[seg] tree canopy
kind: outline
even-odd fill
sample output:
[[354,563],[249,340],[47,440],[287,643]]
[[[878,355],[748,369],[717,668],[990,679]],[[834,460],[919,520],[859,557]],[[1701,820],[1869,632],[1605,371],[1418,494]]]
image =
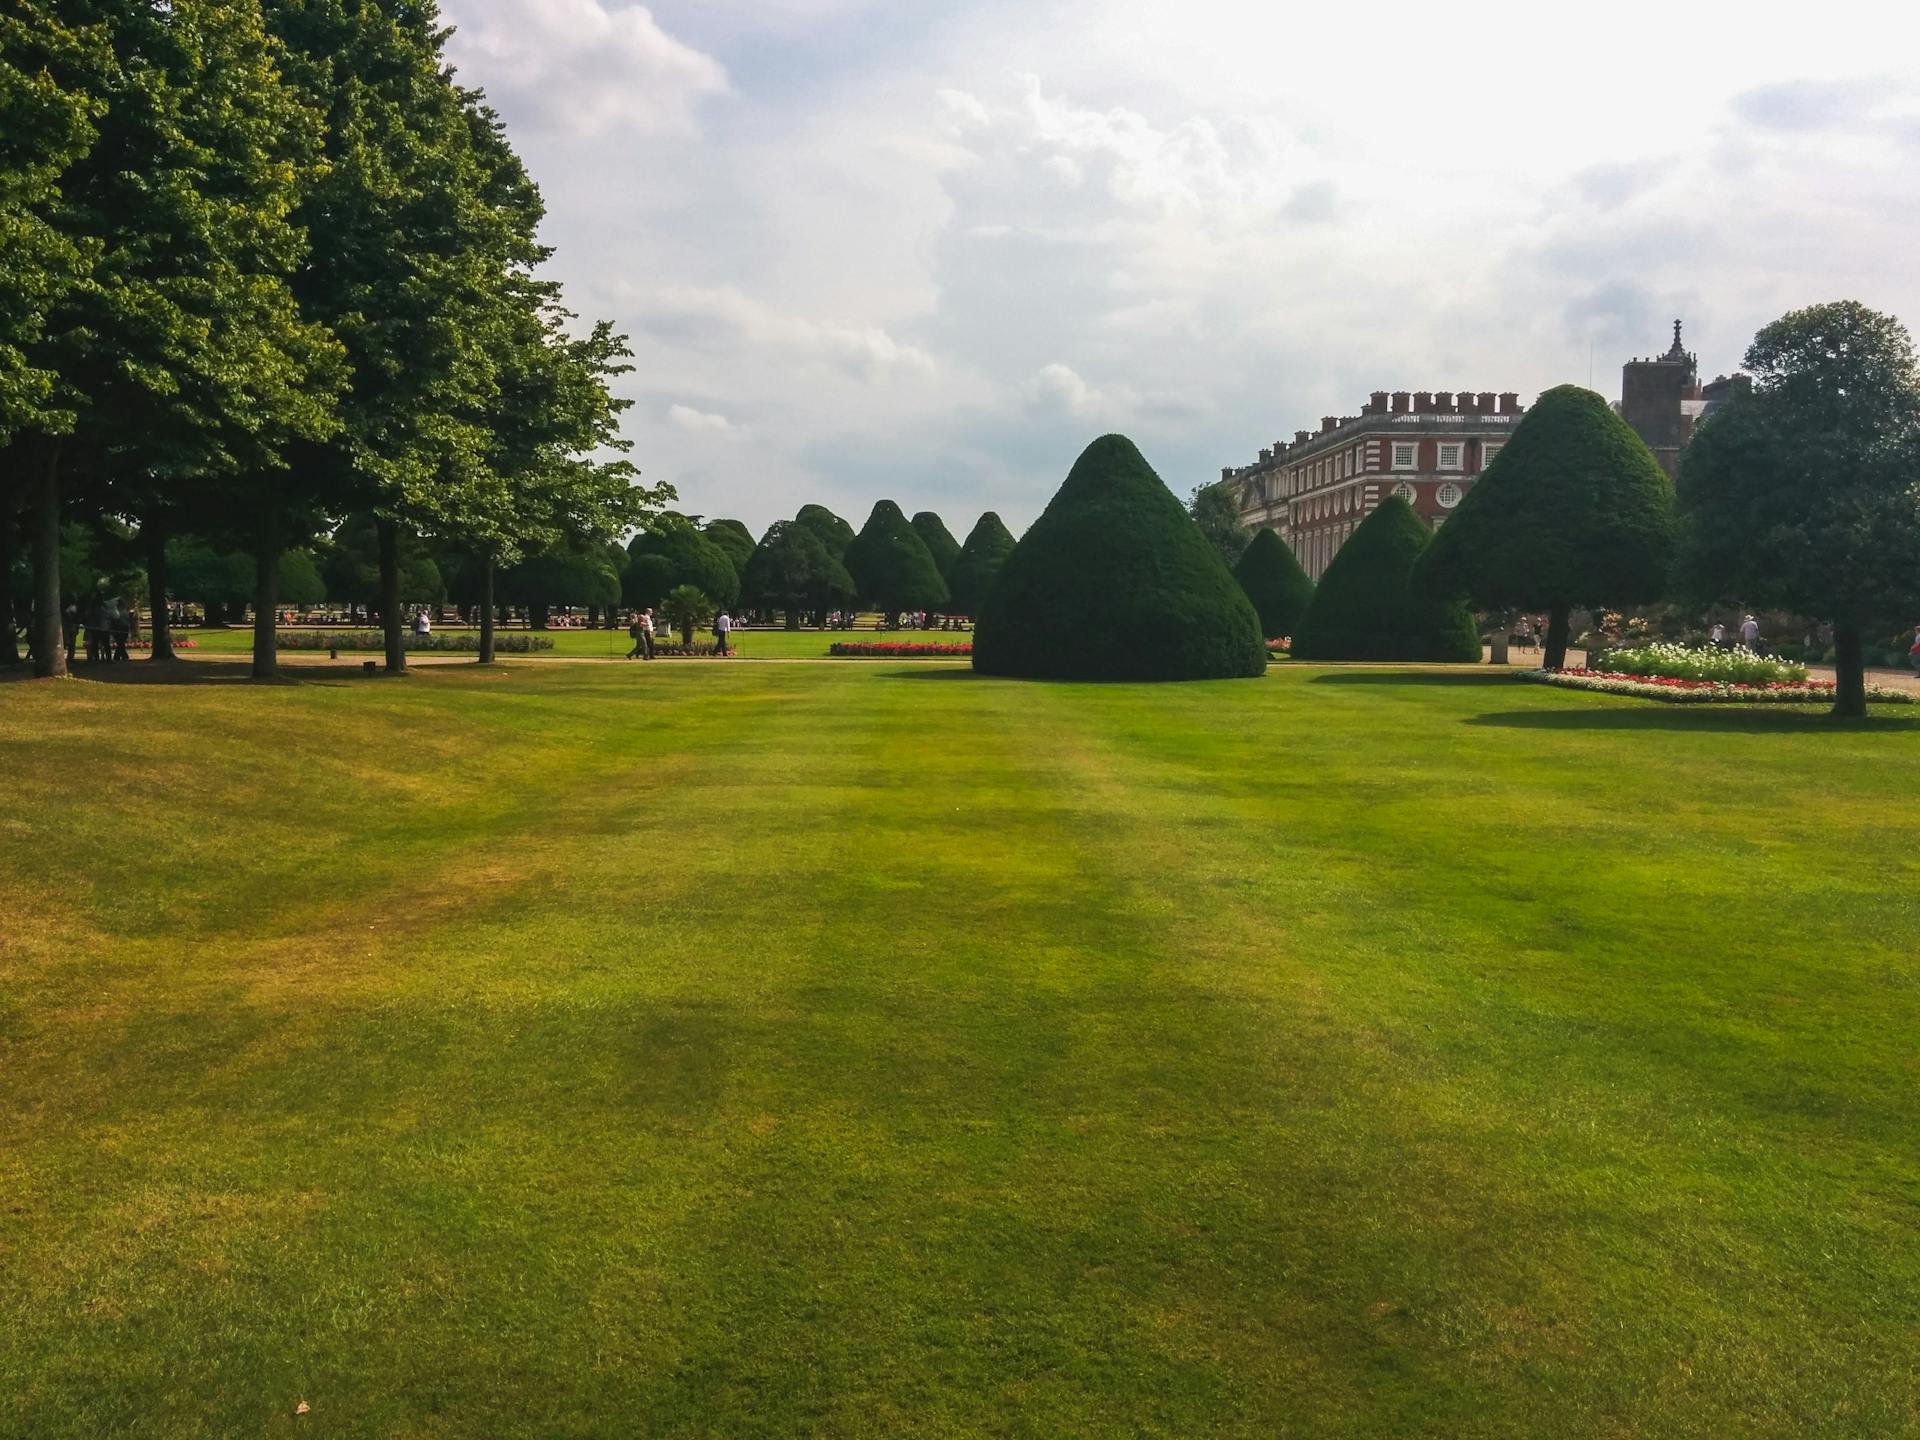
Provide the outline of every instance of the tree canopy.
[[950,593],[949,609],[955,614],[975,617],[1017,542],[996,513],[989,510],[982,515],[967,538],[947,577]]
[[961,550],[961,545],[954,538],[936,512],[929,511],[915,513],[910,523],[925,545],[943,579],[947,577]]
[[845,552],[844,565],[854,581],[860,599],[885,612],[890,619],[907,610],[937,609],[949,599],[947,588],[925,544],[894,501],[883,499],[875,504],[866,525]]
[[1677,485],[1682,537],[1677,572],[1679,586],[1693,598],[1780,607],[1834,624],[1838,712],[1857,716],[1866,709],[1861,636],[1875,626],[1911,622],[1920,605],[1920,382],[1911,337],[1899,321],[1854,302],[1839,302],[1793,311],[1759,331],[1744,360],[1754,380],[1751,394],[1735,396],[1701,423],[1681,460]]
[[847,550],[855,538],[855,532],[849,523],[824,506],[815,503],[801,506],[795,517],[796,522],[816,534],[834,557],[843,561]]
[[1215,483],[1196,487],[1192,494],[1188,508],[1196,524],[1229,569],[1236,564],[1253,538],[1241,519],[1238,503],[1227,484]]
[[682,585],[691,586],[722,606],[733,604],[739,593],[739,578],[725,552],[684,517],[662,514],[628,544],[628,564],[623,577],[622,592],[626,604],[635,608],[659,607],[669,592]]
[[798,627],[800,612],[825,610],[852,601],[856,585],[842,563],[829,551],[816,532],[796,520],[775,522],[767,531],[746,564],[741,577],[741,598],[750,605],[784,611],[789,629]]
[[1168,680],[1252,676],[1264,673],[1267,662],[1257,615],[1212,544],[1127,437],[1109,434],[1089,444],[1048,506],[1008,556],[979,611],[974,638],[974,667],[983,673],[1034,678]]
[[1312,598],[1315,586],[1287,544],[1273,530],[1263,528],[1256,533],[1234,569],[1235,577],[1256,609],[1264,635],[1270,639],[1291,636]]
[[1563,664],[1568,614],[1574,607],[1655,601],[1665,594],[1674,541],[1673,488],[1650,450],[1600,395],[1579,386],[1563,385],[1542,393],[1421,558],[1418,584],[1431,593],[1465,597],[1480,608],[1547,608],[1552,614],[1544,662],[1549,669]]
[[1293,633],[1292,656],[1304,660],[1478,661],[1482,648],[1473,616],[1459,599],[1428,592],[1412,584],[1416,563],[1431,541],[1431,533],[1403,498],[1390,496],[1354,530],[1329,563]]
[[717,518],[707,522],[702,528],[702,533],[725,553],[733,565],[737,574],[744,574],[745,567],[756,548],[756,541],[744,523],[736,519]]

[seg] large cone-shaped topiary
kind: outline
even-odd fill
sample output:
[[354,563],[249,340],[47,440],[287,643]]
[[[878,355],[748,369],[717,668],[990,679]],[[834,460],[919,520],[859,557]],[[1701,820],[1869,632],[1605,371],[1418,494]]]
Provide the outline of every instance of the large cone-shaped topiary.
[[1234,575],[1256,608],[1265,637],[1272,639],[1291,636],[1312,598],[1315,586],[1289,547],[1272,529],[1262,529],[1256,534],[1236,565]]
[[950,608],[954,614],[975,617],[1017,542],[995,512],[988,511],[983,514],[969,535],[947,578],[951,595]]
[[936,512],[922,511],[912,517],[910,523],[927,548],[943,578],[948,575],[961,550],[961,545],[954,538]]
[[1420,560],[1415,582],[1429,593],[1459,595],[1487,609],[1517,607],[1547,609],[1551,614],[1545,665],[1563,664],[1569,616],[1576,607],[1654,601],[1664,594],[1675,543],[1675,491],[1650,449],[1599,394],[1567,384],[1542,393]]
[[1330,562],[1294,632],[1291,653],[1296,660],[1479,661],[1482,651],[1472,613],[1457,599],[1431,597],[1411,584],[1415,564],[1431,540],[1431,532],[1403,499],[1392,495],[1358,526]]
[[938,609],[948,601],[948,590],[925,544],[894,501],[884,499],[876,503],[866,525],[846,550],[843,563],[855,582],[861,599],[893,617],[905,610]]
[[1108,434],[1085,449],[1046,510],[1014,548],[979,611],[974,640],[974,668],[984,673],[1031,678],[1142,680],[1223,678],[1261,675],[1267,666],[1258,617],[1217,553],[1129,439]]

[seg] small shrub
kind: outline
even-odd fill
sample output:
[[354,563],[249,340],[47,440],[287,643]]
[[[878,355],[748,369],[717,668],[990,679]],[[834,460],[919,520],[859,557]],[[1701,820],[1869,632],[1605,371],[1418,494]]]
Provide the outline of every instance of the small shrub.
[[[317,651],[335,649],[342,651],[384,651],[385,641],[382,632],[322,632],[302,630],[278,632],[278,648],[289,651]],[[477,653],[480,645],[478,632],[434,633],[423,636],[408,632],[404,638],[405,648],[411,652]],[[528,653],[554,649],[554,641],[548,636],[521,632],[495,633],[495,649],[501,653]]]

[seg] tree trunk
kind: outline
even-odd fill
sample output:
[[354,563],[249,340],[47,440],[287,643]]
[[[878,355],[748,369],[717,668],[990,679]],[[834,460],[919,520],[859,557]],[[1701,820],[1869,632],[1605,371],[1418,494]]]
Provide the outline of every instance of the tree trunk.
[[687,620],[680,626],[683,645],[689,648],[693,645],[694,622]]
[[1548,670],[1559,670],[1565,667],[1570,627],[1570,604],[1560,603],[1552,607],[1544,645],[1542,668]]
[[493,557],[489,554],[481,560],[481,596],[478,608],[480,619],[480,629],[478,663],[484,666],[495,663],[495,614],[494,597],[495,565]]
[[397,528],[392,521],[381,519],[377,523],[380,578],[380,604],[385,646],[385,667],[388,674],[406,674],[405,632],[399,597],[400,583]]
[[1835,717],[1864,718],[1867,712],[1861,630],[1857,624],[1836,622],[1834,629],[1836,683],[1834,707],[1830,713]]
[[797,631],[801,628],[799,611],[790,608],[785,611],[785,628],[789,631]]
[[61,442],[58,437],[47,437],[35,458],[39,472],[35,477],[30,525],[33,613],[31,621],[34,675],[45,678],[65,675],[67,671],[62,625],[60,557],[61,495],[59,464]]
[[9,666],[19,665],[21,659],[16,631],[15,605],[12,584],[13,538],[13,504],[11,490],[0,479],[0,663]]
[[145,547],[151,614],[151,639],[150,660],[169,661],[176,658],[171,643],[171,616],[167,598],[167,576],[165,550],[166,532],[156,510],[145,517],[141,526],[141,537]]
[[276,678],[277,673],[277,617],[279,560],[282,547],[281,520],[278,505],[270,500],[262,511],[256,533],[252,677],[258,679]]

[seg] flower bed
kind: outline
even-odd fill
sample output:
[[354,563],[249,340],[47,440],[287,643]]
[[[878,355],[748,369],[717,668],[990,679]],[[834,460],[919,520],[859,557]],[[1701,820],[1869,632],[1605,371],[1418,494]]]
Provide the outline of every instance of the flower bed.
[[1593,672],[1600,673],[1763,686],[1774,683],[1802,684],[1808,681],[1806,666],[1762,656],[1744,646],[1718,647],[1690,647],[1673,643],[1657,642],[1629,648],[1607,649],[1589,657]]
[[[146,638],[128,639],[127,648],[131,651],[146,651],[152,649],[152,640]],[[198,648],[197,641],[192,638],[182,638],[177,636],[171,639],[171,647],[175,650]]]
[[676,659],[681,658],[737,658],[740,649],[736,643],[726,652],[722,654],[716,643],[696,643],[690,646],[675,642],[663,642],[656,639],[653,650],[654,658]]
[[1265,645],[1269,661],[1290,659],[1290,650],[1291,642],[1290,637],[1266,638]]
[[839,658],[965,658],[972,656],[972,643],[892,642],[835,642],[830,645],[829,655]]
[[[1566,688],[1627,696],[1671,703],[1832,703],[1835,694],[1832,681],[1808,680],[1749,683],[1633,674],[1585,669],[1515,671],[1520,679]],[[1877,703],[1913,704],[1917,697],[1910,692],[1869,685],[1866,690],[1868,700]]]
[[[281,649],[292,651],[340,650],[345,651],[384,651],[385,641],[382,632],[324,632],[298,630],[278,632],[278,644]],[[409,632],[405,637],[405,648],[410,651],[476,653],[479,649],[479,637],[476,632],[415,634]],[[501,653],[525,653],[554,649],[554,641],[548,636],[521,632],[495,634],[495,649]]]

